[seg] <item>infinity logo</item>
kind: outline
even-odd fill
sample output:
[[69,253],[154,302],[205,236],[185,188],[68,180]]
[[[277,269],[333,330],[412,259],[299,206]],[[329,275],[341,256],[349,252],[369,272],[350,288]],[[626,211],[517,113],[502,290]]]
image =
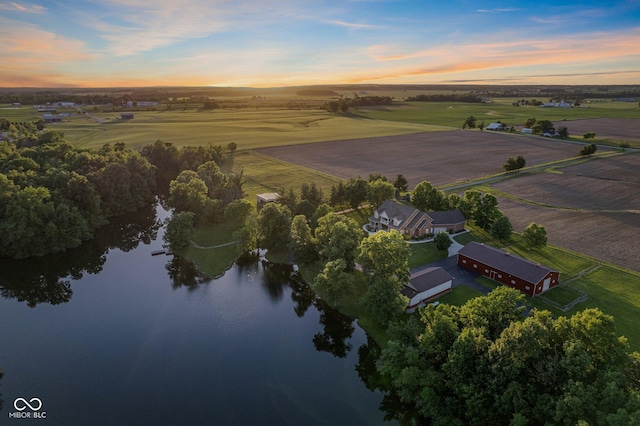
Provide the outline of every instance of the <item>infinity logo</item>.
[[38,398],[33,398],[28,401],[21,397],[14,400],[14,408],[19,411],[24,411],[27,407],[34,411],[39,411],[42,407],[42,401]]

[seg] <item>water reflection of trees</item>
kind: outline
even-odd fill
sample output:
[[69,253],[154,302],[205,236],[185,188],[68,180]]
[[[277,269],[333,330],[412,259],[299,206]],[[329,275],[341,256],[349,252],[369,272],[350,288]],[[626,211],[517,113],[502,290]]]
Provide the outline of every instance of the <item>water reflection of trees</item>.
[[313,338],[314,345],[318,351],[328,352],[339,358],[345,358],[352,348],[352,345],[348,341],[351,337],[355,329],[353,325],[353,319],[340,313],[336,310],[332,308],[324,301],[318,300],[316,307],[320,312],[320,322],[323,326],[323,332],[315,334]]
[[310,307],[314,306],[320,314],[320,323],[322,327],[322,331],[315,334],[313,338],[314,347],[319,351],[330,353],[339,358],[345,358],[353,347],[349,341],[354,332],[353,319],[338,312],[323,300],[317,297],[313,290],[305,283],[291,278],[292,269],[291,265],[282,265],[265,262],[263,270],[263,285],[272,301],[276,302],[281,300],[287,287],[291,290],[291,298],[294,303],[294,311],[298,317],[303,317]]
[[96,274],[101,271],[107,258],[106,254],[111,249],[119,249],[123,251],[129,251],[137,247],[142,242],[147,244],[156,238],[160,224],[156,217],[155,206],[148,206],[132,214],[114,219],[107,225],[97,231],[93,239],[84,243],[80,247],[44,257],[19,260],[0,259],[0,296],[7,298],[14,298],[21,302],[26,302],[29,307],[34,307],[41,303],[49,303],[55,305],[68,302],[73,294],[71,280],[81,279],[85,273]]
[[210,282],[212,278],[198,270],[194,262],[187,259],[182,258],[178,256],[174,256],[167,264],[165,267],[171,280],[172,286],[175,290],[181,287],[186,287],[190,292],[200,285]]
[[375,341],[369,336],[367,336],[367,343],[362,345],[358,349],[358,363],[355,368],[361,380],[370,391],[379,391],[384,394],[383,398],[380,404],[379,409],[385,413],[385,420],[390,421],[394,420],[403,425],[413,425],[420,424],[420,418],[417,414],[414,407],[401,401],[395,390],[390,390],[389,379],[378,372],[376,368],[376,362],[380,356],[381,350]]

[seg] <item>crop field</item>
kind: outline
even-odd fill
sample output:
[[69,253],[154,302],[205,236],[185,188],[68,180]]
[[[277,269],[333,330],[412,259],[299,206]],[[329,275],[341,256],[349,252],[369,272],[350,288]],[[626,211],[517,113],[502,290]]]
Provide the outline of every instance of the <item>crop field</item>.
[[[454,127],[461,128],[466,118],[472,115],[476,117],[478,125],[483,122],[487,125],[491,122],[501,121],[509,126],[521,126],[530,118],[555,122],[566,120],[605,118],[640,118],[640,110],[636,103],[596,103],[574,108],[546,108],[530,106],[513,107],[510,100],[499,99],[492,103],[423,102],[407,102],[386,107],[360,108],[356,114],[370,119],[419,123]],[[579,134],[578,129],[574,133]]]
[[136,111],[132,120],[121,120],[119,112],[98,112],[86,111],[90,114],[77,114],[64,118],[63,122],[48,126],[49,129],[62,131],[70,142],[87,148],[97,148],[107,143],[125,142],[128,146],[139,147],[153,143],[159,139],[180,146],[237,143],[240,150],[271,146],[279,146],[364,137],[370,137],[447,130],[442,127],[412,123],[374,121],[355,116],[331,114],[320,110],[258,109],[245,108],[236,110],[221,109],[212,111],[187,110],[183,111]]
[[631,155],[597,159],[577,166],[580,173],[575,173],[576,166],[567,167],[553,173],[542,173],[515,178],[492,185],[495,189],[532,202],[552,208],[579,210],[594,212],[633,212],[640,213],[640,199],[633,195],[640,194],[640,174],[629,171],[626,177],[621,171],[616,179],[613,171],[609,174],[591,174],[588,169],[592,164],[605,163],[600,169],[615,169],[615,163],[619,161],[628,164],[635,162],[640,171],[640,155]]
[[640,200],[637,196],[640,191],[640,177],[637,172],[640,167],[640,154],[629,154],[620,156],[598,159],[567,167],[553,173],[542,173],[523,176],[490,185],[499,197],[500,208],[510,219],[516,232],[522,232],[529,223],[534,222],[545,226],[550,242],[640,272],[640,252],[637,248],[637,243],[640,239]]
[[556,126],[566,126],[572,136],[581,136],[588,132],[595,132],[597,138],[608,138],[623,141],[640,141],[640,109],[637,113],[638,118],[634,119],[630,118],[600,118],[571,120],[555,123]]
[[550,208],[515,201],[508,198],[499,197],[499,207],[512,223],[515,232],[522,232],[529,223],[535,222],[545,227],[549,242],[636,271],[640,271],[640,252],[637,248],[637,243],[640,239],[640,214],[627,212],[613,213],[607,213]]
[[580,145],[537,137],[514,134],[469,130],[455,130],[446,132],[438,132],[329,142],[295,147],[276,147],[260,149],[259,152],[288,162],[300,165],[342,178],[347,178],[360,176],[366,177],[371,173],[380,173],[391,178],[398,174],[403,174],[409,180],[409,186],[413,187],[422,180],[426,180],[437,186],[449,183],[460,182],[479,177],[502,172],[502,165],[507,158],[521,155],[526,158],[528,166],[547,163],[577,156],[580,149]]

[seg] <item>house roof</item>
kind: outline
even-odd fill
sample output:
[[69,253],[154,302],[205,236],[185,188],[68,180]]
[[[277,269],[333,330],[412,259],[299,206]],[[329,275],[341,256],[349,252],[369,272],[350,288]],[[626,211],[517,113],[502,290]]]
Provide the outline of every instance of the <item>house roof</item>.
[[456,209],[447,211],[442,211],[426,212],[433,220],[433,226],[454,224],[463,223],[467,220],[459,209]]
[[452,280],[453,278],[446,270],[441,267],[429,267],[416,272],[412,274],[409,279],[409,287],[419,293],[426,291]]
[[261,194],[257,194],[257,198],[265,202],[269,202],[277,200],[281,196],[277,193],[263,193]]
[[385,200],[382,204],[376,211],[381,215],[384,211],[389,218],[396,218],[403,221],[409,218],[416,210],[414,207],[402,204],[396,203],[391,200]]
[[530,261],[493,247],[475,242],[470,242],[457,252],[464,256],[490,266],[496,269],[534,284],[539,282],[550,272],[557,272],[545,266]]
[[499,122],[495,123],[490,123],[486,128],[486,130],[491,130],[500,129],[504,127],[504,124]]

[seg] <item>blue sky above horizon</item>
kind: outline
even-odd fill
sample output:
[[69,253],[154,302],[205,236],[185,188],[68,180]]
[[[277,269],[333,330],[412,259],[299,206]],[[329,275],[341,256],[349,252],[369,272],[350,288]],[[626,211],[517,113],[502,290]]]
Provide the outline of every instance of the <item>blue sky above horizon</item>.
[[275,0],[267,3],[262,0],[128,0],[0,1],[0,87],[215,86],[243,86],[266,87],[314,84],[356,83],[403,84],[493,83],[498,84],[640,84],[640,0],[612,1],[482,1],[452,0],[445,2],[409,0],[345,0],[339,1]]

